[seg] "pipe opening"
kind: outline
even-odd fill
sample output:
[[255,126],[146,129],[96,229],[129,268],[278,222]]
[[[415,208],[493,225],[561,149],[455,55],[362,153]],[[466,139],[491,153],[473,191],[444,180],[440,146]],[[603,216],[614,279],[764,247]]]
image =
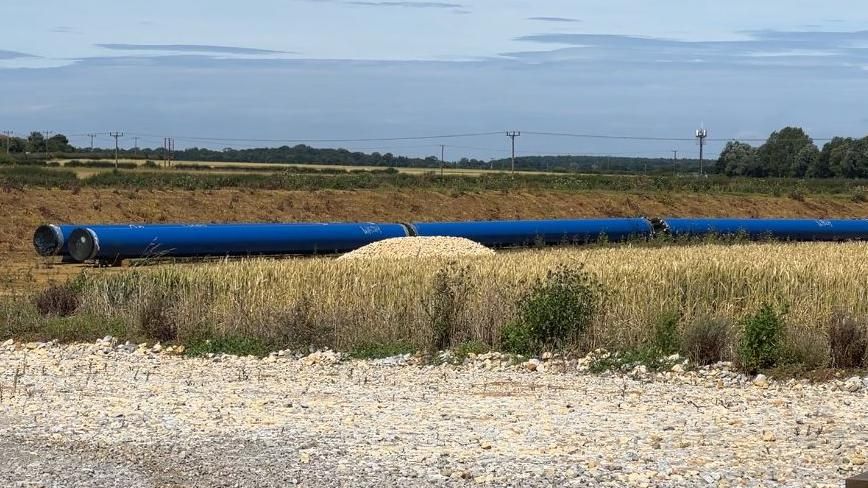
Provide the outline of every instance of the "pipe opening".
[[33,237],[33,243],[37,253],[41,256],[51,256],[60,254],[64,244],[64,239],[61,231],[59,227],[55,225],[47,224],[49,225],[40,225],[36,230]]
[[68,245],[69,254],[77,261],[82,262],[94,259],[99,249],[99,245],[98,240],[95,234],[91,229],[85,228],[77,228],[70,235]]

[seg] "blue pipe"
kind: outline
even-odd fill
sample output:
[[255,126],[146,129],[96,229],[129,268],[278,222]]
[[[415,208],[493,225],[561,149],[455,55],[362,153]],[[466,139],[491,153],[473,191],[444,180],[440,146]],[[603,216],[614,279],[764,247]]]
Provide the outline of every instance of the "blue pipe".
[[768,238],[797,241],[829,241],[868,240],[868,219],[830,220],[798,219],[735,219],[723,218],[713,219],[691,218],[664,218],[663,222],[665,230],[673,236],[699,236],[711,234],[730,235],[744,235],[750,239]]
[[[33,243],[37,253],[41,256],[52,256],[57,255],[69,257],[68,244],[71,233],[82,225],[64,224],[46,224],[38,226],[33,237]],[[94,229],[143,227],[145,225],[137,224],[108,224],[106,225],[95,225],[87,227]],[[180,224],[146,224],[147,227],[176,227]]]
[[610,241],[623,241],[633,237],[650,237],[653,233],[652,224],[645,218],[613,218],[605,219],[553,220],[483,221],[429,223],[410,223],[411,231],[420,236],[440,236],[463,237],[490,247],[512,247],[538,244],[553,245],[564,243],[582,243],[595,242],[603,236]]
[[70,233],[68,241],[68,251],[73,259],[80,262],[94,260],[105,262],[116,262],[129,258],[168,257],[322,254],[347,252],[382,239],[408,236],[409,232],[406,226],[398,224],[356,223],[283,223],[279,224],[204,224],[145,226],[138,225],[77,228]]

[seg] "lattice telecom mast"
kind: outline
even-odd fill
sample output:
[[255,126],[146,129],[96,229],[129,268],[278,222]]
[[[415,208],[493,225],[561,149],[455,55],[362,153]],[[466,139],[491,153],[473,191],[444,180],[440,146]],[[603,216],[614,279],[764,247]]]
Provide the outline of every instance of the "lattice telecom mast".
[[700,176],[704,175],[703,174],[703,170],[704,150],[705,140],[708,136],[708,130],[703,127],[699,127],[701,128],[696,130],[695,135],[698,141],[700,150],[699,158],[700,162]]

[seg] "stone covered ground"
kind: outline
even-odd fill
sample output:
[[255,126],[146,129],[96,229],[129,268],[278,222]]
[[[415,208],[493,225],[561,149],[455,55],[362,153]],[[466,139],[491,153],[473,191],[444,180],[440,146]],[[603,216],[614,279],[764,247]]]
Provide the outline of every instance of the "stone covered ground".
[[352,362],[328,351],[301,357],[282,352],[263,359],[223,356],[195,359],[179,357],[174,350],[117,343],[109,339],[92,344],[66,345],[6,342],[0,350],[0,486],[311,486],[843,486],[844,478],[868,469],[868,377],[815,383],[743,377],[723,365],[693,371],[675,363],[673,372],[592,375],[584,371],[587,361],[567,361],[554,357],[519,364],[495,353],[473,357],[462,364],[421,364],[409,356]]

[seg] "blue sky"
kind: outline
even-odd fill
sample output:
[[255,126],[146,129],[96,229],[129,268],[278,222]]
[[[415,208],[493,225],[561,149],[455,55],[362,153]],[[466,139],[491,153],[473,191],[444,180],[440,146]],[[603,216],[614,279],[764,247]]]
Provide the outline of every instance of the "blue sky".
[[[521,130],[519,154],[596,154],[670,156],[674,148],[684,157],[698,153],[690,136],[701,123],[710,129],[712,157],[727,138],[762,138],[788,123],[803,126],[817,139],[840,135],[863,136],[868,130],[868,114],[861,103],[868,95],[868,5],[859,0],[668,1],[632,0],[455,0],[433,1],[271,0],[249,2],[140,0],[121,2],[48,0],[7,4],[4,18],[25,20],[7,23],[0,39],[0,82],[5,98],[0,107],[0,130],[49,130],[77,134],[117,130],[139,135],[139,146],[159,146],[163,136],[175,136],[177,146],[242,147],[267,145],[254,139],[295,142]],[[447,159],[503,157],[508,153],[508,139],[500,133],[486,136],[414,141],[321,142],[314,145],[417,155],[439,154],[439,143],[447,144]],[[617,135],[686,140],[626,140],[538,135],[529,132]]]

